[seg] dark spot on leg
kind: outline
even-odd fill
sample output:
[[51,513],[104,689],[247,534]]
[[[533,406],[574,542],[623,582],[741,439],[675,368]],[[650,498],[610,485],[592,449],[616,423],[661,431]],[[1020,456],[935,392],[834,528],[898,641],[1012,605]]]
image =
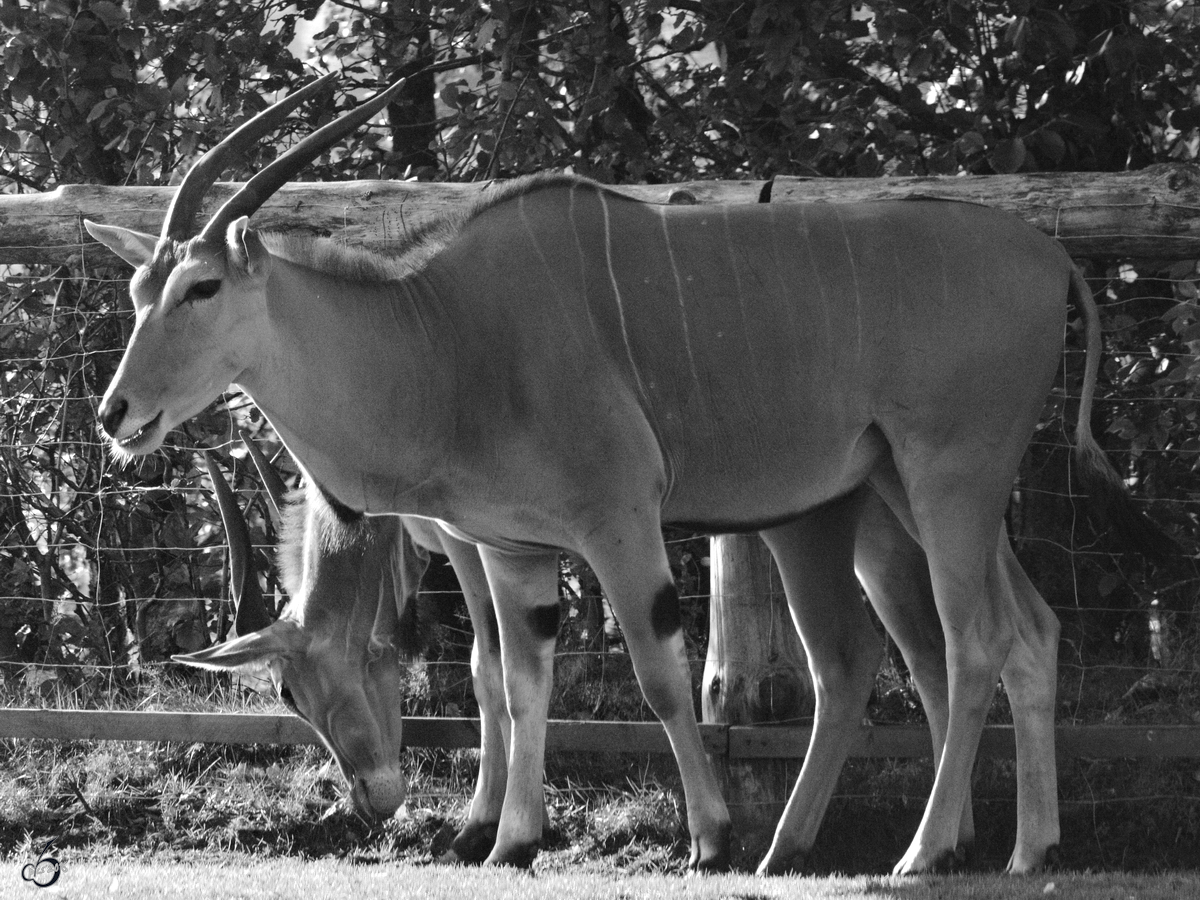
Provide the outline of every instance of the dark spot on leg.
[[681,614],[678,593],[674,584],[668,584],[659,590],[653,598],[651,613],[651,622],[654,634],[660,641],[669,637],[681,630],[682,626]]
[[557,637],[560,621],[560,611],[559,604],[555,604],[537,607],[529,611],[529,623],[532,630],[538,637],[549,640]]
[[489,606],[483,621],[477,623],[478,635],[490,653],[500,653],[500,643],[498,623],[494,607]]

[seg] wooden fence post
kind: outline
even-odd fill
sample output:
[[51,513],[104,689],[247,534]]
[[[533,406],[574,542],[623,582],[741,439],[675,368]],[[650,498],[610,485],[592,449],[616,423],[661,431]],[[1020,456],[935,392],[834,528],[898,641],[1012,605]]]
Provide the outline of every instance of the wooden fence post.
[[[703,722],[737,725],[795,722],[813,711],[813,692],[804,651],[792,621],[779,575],[769,551],[757,535],[722,535],[711,538],[709,643],[702,684]],[[733,823],[735,853],[759,857],[766,851],[798,770],[783,759],[733,759],[722,757],[712,760],[722,782]]]

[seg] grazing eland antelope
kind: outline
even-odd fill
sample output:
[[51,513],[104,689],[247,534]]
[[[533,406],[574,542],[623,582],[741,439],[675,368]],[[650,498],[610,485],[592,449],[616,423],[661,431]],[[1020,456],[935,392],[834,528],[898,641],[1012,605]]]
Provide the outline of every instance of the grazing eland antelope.
[[[236,607],[235,636],[214,647],[173,657],[178,662],[213,670],[267,670],[283,703],[311,725],[335,759],[350,788],[350,797],[357,810],[376,821],[393,815],[405,800],[406,780],[402,768],[401,663],[418,649],[408,624],[416,617],[416,593],[432,552],[447,555],[456,571],[476,634],[470,665],[481,721],[480,770],[466,822],[453,841],[447,858],[470,862],[482,861],[491,849],[504,795],[508,730],[496,621],[482,566],[476,548],[445,533],[432,521],[405,516],[345,519],[311,483],[285,503],[282,480],[250,440],[246,441],[274,505],[282,512],[281,570],[290,602],[273,622],[254,578],[234,577]],[[249,533],[234,496],[210,453],[205,454],[229,544],[234,573],[253,568]]]
[[[800,601],[814,536],[847,547],[866,486],[876,492],[925,553],[946,652],[949,703],[944,744],[926,811],[897,872],[930,871],[954,856],[981,729],[999,675],[1010,666],[1010,692],[1029,720],[1019,732],[1027,759],[1053,759],[1053,644],[1044,603],[1011,558],[1001,520],[1011,484],[1058,364],[1067,303],[1074,302],[1086,320],[1087,367],[1075,437],[1079,468],[1135,534],[1148,531],[1091,433],[1089,419],[1100,350],[1098,312],[1086,284],[1059,244],[1008,213],[970,204],[924,199],[873,203],[654,206],[569,175],[534,177],[494,188],[483,202],[415,236],[391,259],[316,239],[258,233],[247,217],[322,149],[376,112],[398,86],[316,132],[256,175],[200,228],[199,202],[231,154],[261,138],[316,87],[309,85],[242,126],[195,164],[178,190],[159,237],[87,222],[91,234],[134,266],[135,330],[98,413],[118,457],[152,453],[168,429],[201,410],[231,381],[248,392],[307,473],[348,514],[409,514],[437,520],[453,535],[477,544],[496,609],[512,740],[503,808],[489,862],[527,865],[536,853],[542,825],[542,757],[558,611],[555,589],[558,547],[577,553],[592,565],[620,622],[644,694],[666,729],[681,772],[695,867],[720,868],[729,864],[729,818],[697,730],[678,606],[660,533],[663,523],[710,531],[759,531],[773,552],[805,643],[819,632],[830,662],[819,671],[811,760],[839,754],[849,696],[866,696],[867,621],[834,591]],[[1012,871],[1037,869],[1058,840],[1057,817],[1021,802]],[[806,829],[795,798],[761,869],[786,868]],[[792,797],[822,798],[824,765],[804,767]],[[1017,766],[1027,789],[1046,790],[1044,766]]]
[[[479,776],[467,819],[442,861],[482,862],[492,849],[503,798],[508,732],[494,611],[476,549],[442,532],[433,522],[406,516],[342,520],[318,490],[299,491],[285,507],[283,482],[253,443],[244,437],[276,509],[285,509],[281,558],[292,602],[273,625],[255,580],[237,576],[252,566],[249,533],[233,496],[210,454],[205,455],[229,541],[237,606],[235,636],[222,645],[174,658],[186,664],[214,670],[267,669],[284,703],[311,725],[334,755],[351,788],[351,799],[363,813],[378,819],[392,814],[403,799],[403,779],[393,770],[402,750],[402,731],[394,711],[399,695],[395,665],[383,655],[414,644],[399,622],[410,621],[418,583],[428,558],[421,549],[447,554],[459,575],[476,637],[472,653],[473,682],[480,709],[482,735]],[[852,549],[821,542],[806,576],[805,597],[839,589],[836,561],[848,550],[854,555],[854,568],[873,605],[900,647],[927,710],[934,750],[941,753],[948,711],[945,653],[924,554],[876,494],[866,492]],[[810,847],[829,798],[801,801],[809,839],[798,829],[787,837]],[[812,782],[833,789],[844,758],[834,755],[809,765],[824,765],[824,773]],[[968,846],[975,831],[968,794],[959,833],[960,844]],[[810,657],[819,669],[827,660],[819,632],[810,635]],[[857,585],[848,584],[844,603],[837,610],[843,613],[858,605]],[[371,790],[370,785],[383,783],[389,790]]]

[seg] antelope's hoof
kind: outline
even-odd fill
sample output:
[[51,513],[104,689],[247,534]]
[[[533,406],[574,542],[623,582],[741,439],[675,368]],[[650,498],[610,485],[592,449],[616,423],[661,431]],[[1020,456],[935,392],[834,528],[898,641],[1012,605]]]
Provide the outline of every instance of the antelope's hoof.
[[964,869],[967,851],[966,845],[961,845],[955,848],[946,850],[936,855],[927,855],[921,852],[913,855],[911,851],[897,865],[893,871],[895,875],[939,874],[948,874]]
[[790,853],[769,853],[759,865],[755,875],[762,876],[797,875],[807,872],[807,851],[797,850]]
[[965,869],[967,862],[967,849],[964,845],[959,846],[938,855],[926,871],[931,875],[948,875]]
[[472,823],[468,822],[454,838],[449,849],[440,857],[439,861],[447,863],[479,864],[485,861],[494,848],[498,829],[498,823]]
[[506,848],[495,847],[485,861],[486,865],[505,866],[526,870],[530,870],[539,850],[539,845],[536,841],[514,845]]
[[725,822],[718,830],[715,836],[708,841],[698,837],[693,838],[690,858],[688,867],[689,871],[700,873],[718,873],[731,871],[732,865],[731,842],[732,825]]
[[1006,868],[1006,873],[1012,875],[1024,875],[1061,868],[1061,853],[1058,845],[1052,845],[1039,855],[1034,853],[1031,860],[1015,851]]
[[968,845],[959,845],[952,850],[948,850],[937,856],[930,867],[924,871],[932,874],[944,875],[961,871],[966,868],[969,849]]

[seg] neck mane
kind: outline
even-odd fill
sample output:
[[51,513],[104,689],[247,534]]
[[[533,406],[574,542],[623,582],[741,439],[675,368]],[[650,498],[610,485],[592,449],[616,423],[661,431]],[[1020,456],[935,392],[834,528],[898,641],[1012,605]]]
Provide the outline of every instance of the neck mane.
[[399,517],[347,517],[310,482],[306,488],[292,493],[283,512],[283,524],[278,556],[281,573],[292,604],[291,617],[312,634],[347,631],[345,643],[375,655],[393,646],[406,660],[416,657],[428,642],[427,623],[422,619],[415,595],[417,584],[411,586],[411,596],[405,593],[402,568],[408,561],[404,555],[415,552]]
[[400,280],[418,272],[474,219],[489,209],[511,199],[552,187],[576,187],[599,192],[608,190],[601,185],[583,177],[560,173],[539,173],[502,182],[492,182],[470,203],[460,209],[453,209],[427,221],[384,250],[369,250],[341,243],[334,239],[297,233],[263,233],[262,238],[272,254],[296,265],[312,269],[357,284],[376,284]]
[[306,603],[305,618],[314,611],[323,611],[330,605],[327,599],[316,605],[308,602],[315,595],[326,597],[332,594],[343,601],[357,595],[352,590],[333,590],[325,583],[332,568],[343,563],[353,567],[358,562],[383,558],[399,526],[398,520],[393,524],[391,519],[371,520],[361,516],[350,518],[343,515],[321,495],[320,490],[309,482],[309,486],[291,493],[282,512],[282,524],[278,555],[278,561],[284,587],[293,602]]

